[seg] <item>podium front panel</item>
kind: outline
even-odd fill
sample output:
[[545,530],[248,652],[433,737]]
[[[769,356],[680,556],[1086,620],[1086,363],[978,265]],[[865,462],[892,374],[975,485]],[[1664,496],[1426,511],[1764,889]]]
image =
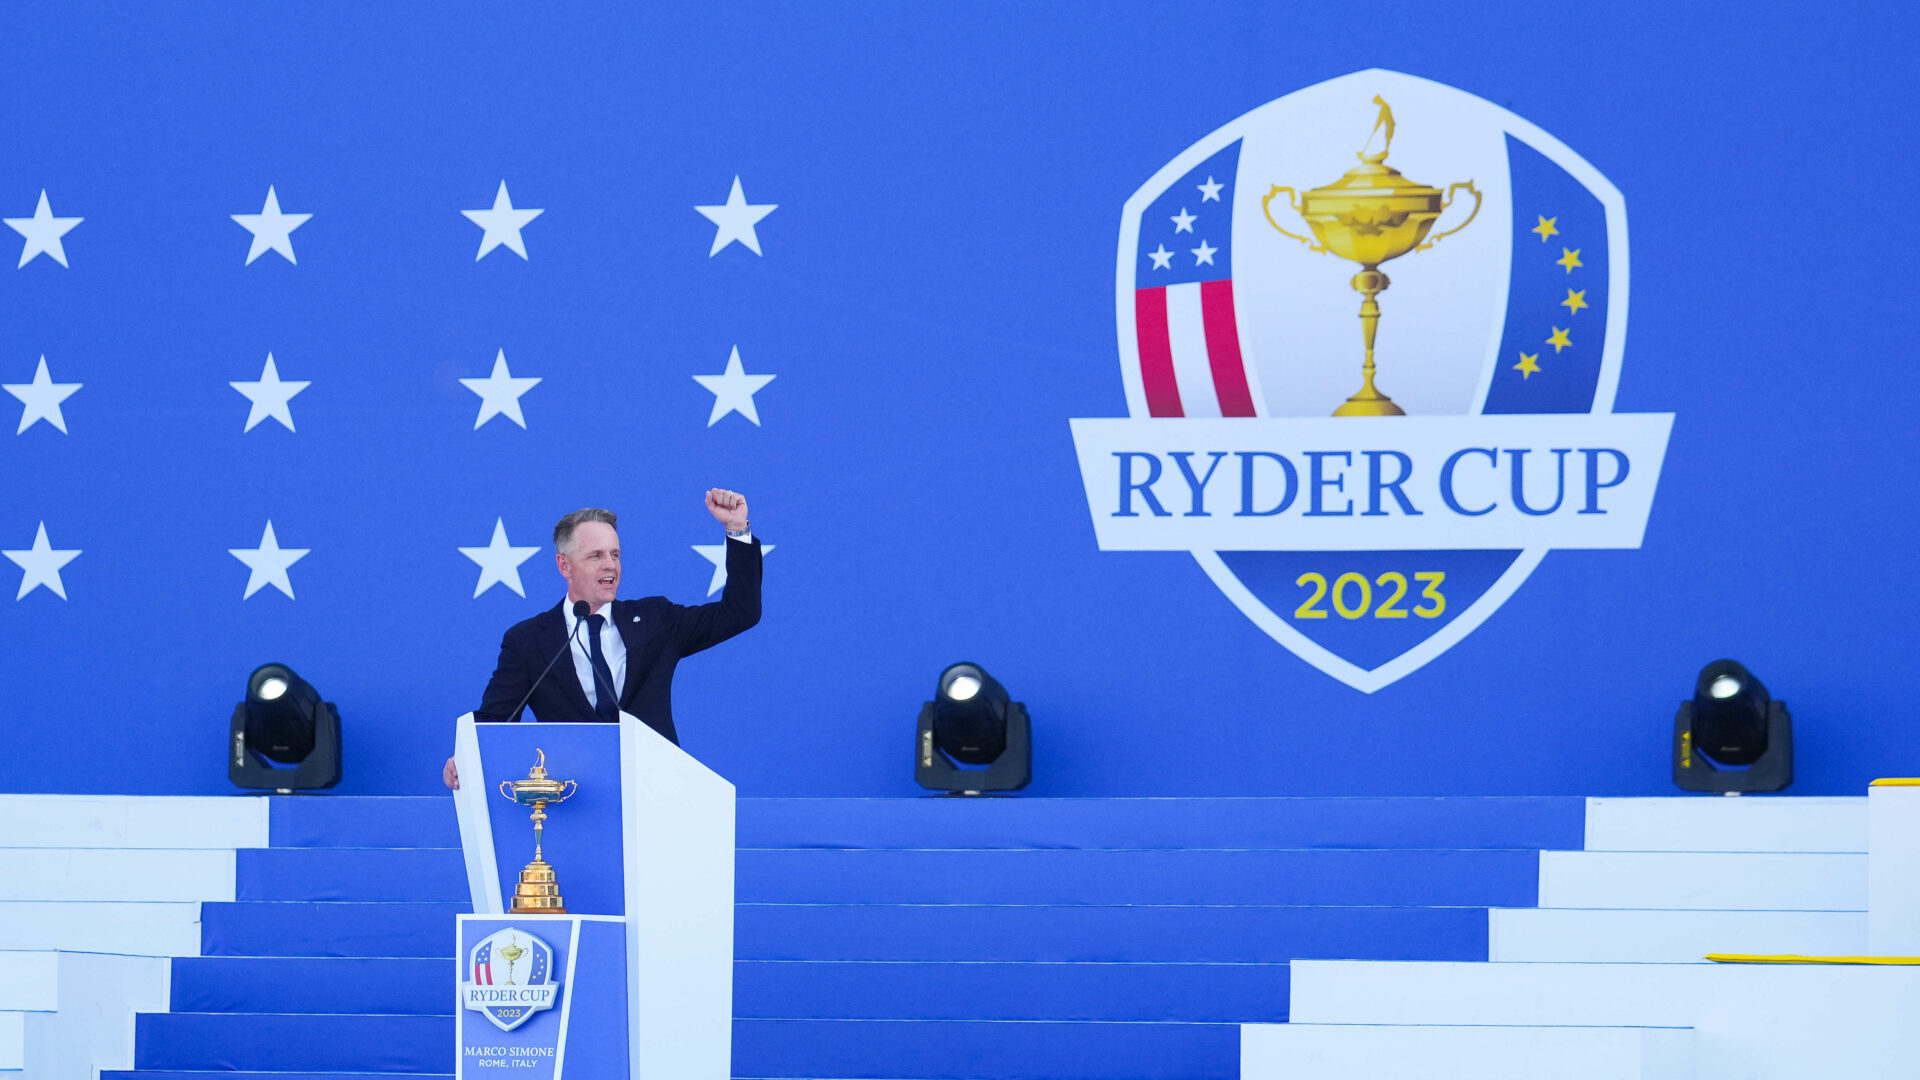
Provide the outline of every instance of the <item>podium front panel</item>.
[[[543,749],[550,778],[577,781],[578,791],[563,803],[547,807],[543,847],[569,914],[624,915],[623,838],[619,725],[591,723],[475,723],[486,817],[491,830],[501,905],[490,910],[504,911],[521,871],[534,856],[531,810],[499,794],[500,782],[525,778]],[[462,774],[463,792],[469,780]]]

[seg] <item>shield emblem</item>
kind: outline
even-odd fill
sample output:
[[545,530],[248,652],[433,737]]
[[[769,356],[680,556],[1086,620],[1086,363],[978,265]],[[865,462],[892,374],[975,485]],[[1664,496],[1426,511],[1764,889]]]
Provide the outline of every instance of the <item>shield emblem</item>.
[[[1449,86],[1395,72],[1369,69],[1308,87],[1261,106],[1205,136],[1154,174],[1124,205],[1115,286],[1119,352],[1130,417],[1135,421],[1340,419],[1355,431],[1411,430],[1406,419],[1611,414],[1624,345],[1628,276],[1625,207],[1621,195],[1596,169],[1555,138],[1501,107]],[[1327,675],[1369,694],[1424,666],[1477,628],[1525,582],[1553,545],[1532,532],[1473,533],[1475,546],[1448,546],[1444,527],[1418,549],[1398,549],[1358,538],[1316,550],[1283,539],[1253,551],[1195,533],[1191,554],[1222,593],[1274,640]],[[1531,515],[1553,497],[1538,486],[1544,469],[1559,463],[1561,504],[1568,498],[1567,462],[1588,451],[1542,443],[1533,458],[1511,460],[1492,438],[1472,450],[1514,467],[1514,499]],[[1347,504],[1356,520],[1395,509],[1380,506],[1383,459],[1348,450],[1355,485],[1371,476],[1373,503]],[[1165,473],[1210,459],[1173,452]],[[1187,471],[1197,517],[1204,478]],[[1082,445],[1082,464],[1094,499],[1093,458]],[[1287,482],[1311,482],[1287,463]]]
[[527,1022],[536,1013],[553,1007],[562,989],[553,970],[553,949],[542,939],[519,927],[507,927],[488,935],[470,950],[466,976],[461,988],[463,1007],[481,1013],[503,1031],[511,1031]]

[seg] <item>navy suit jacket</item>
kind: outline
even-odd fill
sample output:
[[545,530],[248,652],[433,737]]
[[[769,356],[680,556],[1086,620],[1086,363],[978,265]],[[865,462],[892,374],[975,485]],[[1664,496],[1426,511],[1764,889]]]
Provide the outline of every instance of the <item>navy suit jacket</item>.
[[[626,673],[618,704],[678,745],[671,705],[671,682],[678,661],[727,639],[757,624],[761,614],[762,553],[757,536],[751,543],[726,540],[727,580],[719,601],[697,606],[678,605],[658,596],[610,603],[607,608],[627,648]],[[473,716],[478,721],[506,721],[546,665],[557,655],[562,657],[534,690],[528,704],[538,721],[593,722],[598,720],[568,656],[563,603],[511,627],[504,633],[498,665]]]

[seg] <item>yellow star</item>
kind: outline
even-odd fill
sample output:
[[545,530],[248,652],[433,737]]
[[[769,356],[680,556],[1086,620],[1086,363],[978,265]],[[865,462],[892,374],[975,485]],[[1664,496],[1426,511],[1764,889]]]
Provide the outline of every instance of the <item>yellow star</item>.
[[1548,218],[1544,216],[1536,215],[1540,223],[1530,231],[1538,234],[1543,243],[1550,237],[1559,233],[1556,227],[1557,218]]
[[1555,262],[1564,267],[1569,275],[1572,269],[1583,266],[1579,258],[1579,249],[1567,249],[1563,247],[1563,257]]
[[1527,354],[1523,352],[1519,363],[1512,365],[1514,369],[1521,372],[1524,380],[1534,373],[1539,373],[1541,369],[1537,365],[1538,354]]
[[1571,342],[1568,336],[1569,330],[1555,327],[1552,335],[1545,343],[1554,346],[1556,355],[1564,348],[1570,346]]
[[1568,289],[1567,298],[1561,302],[1561,306],[1568,306],[1571,314],[1589,306],[1584,298],[1586,290],[1577,290]]

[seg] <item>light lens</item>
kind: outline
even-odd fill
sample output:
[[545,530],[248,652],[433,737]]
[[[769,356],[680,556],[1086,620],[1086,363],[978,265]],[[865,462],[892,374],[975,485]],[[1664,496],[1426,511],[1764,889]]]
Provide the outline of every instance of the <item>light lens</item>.
[[965,701],[974,697],[981,688],[981,682],[978,678],[968,675],[959,675],[952,680],[947,689],[947,695],[951,700],[960,701]]
[[257,692],[259,700],[269,701],[278,699],[288,690],[288,682],[284,679],[276,676],[272,676],[262,680]]
[[1733,696],[1740,691],[1742,684],[1740,680],[1730,675],[1723,675],[1714,680],[1709,687],[1709,694],[1716,699],[1725,699]]

